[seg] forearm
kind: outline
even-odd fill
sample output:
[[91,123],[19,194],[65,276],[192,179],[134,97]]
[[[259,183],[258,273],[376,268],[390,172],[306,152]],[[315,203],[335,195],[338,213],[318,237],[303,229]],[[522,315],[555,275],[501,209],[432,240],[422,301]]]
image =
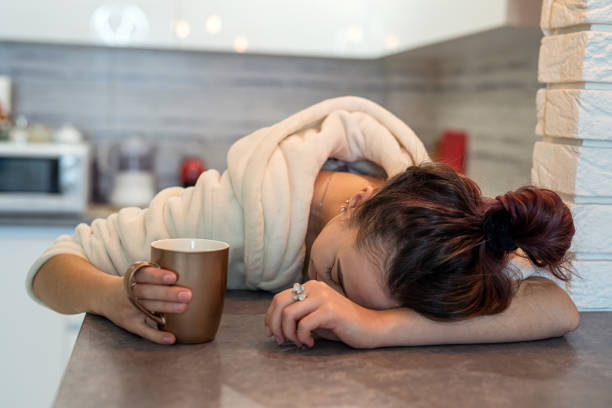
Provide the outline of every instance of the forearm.
[[452,322],[442,322],[429,319],[409,309],[403,308],[384,311],[381,346],[482,343],[525,341],[560,336],[575,329],[579,323],[579,316],[575,306],[567,294],[548,279],[528,279],[523,282],[506,310],[498,314],[478,317]]
[[51,257],[38,271],[33,282],[33,293],[50,308],[60,313],[71,314],[86,312],[103,315],[103,302],[107,289],[120,278],[103,272],[86,260],[78,256],[67,254]]

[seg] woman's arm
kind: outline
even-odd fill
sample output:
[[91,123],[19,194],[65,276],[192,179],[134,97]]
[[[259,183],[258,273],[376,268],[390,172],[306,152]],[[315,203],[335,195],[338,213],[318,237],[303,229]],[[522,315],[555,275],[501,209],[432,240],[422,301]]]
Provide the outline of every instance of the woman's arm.
[[61,254],[53,257],[43,264],[34,278],[32,288],[35,296],[51,309],[63,314],[90,313],[104,315],[104,306],[107,292],[116,281],[121,281],[120,277],[108,274],[98,269],[84,258],[75,255]]
[[499,314],[477,317],[455,322],[443,322],[431,320],[409,309],[402,308],[382,311],[384,315],[381,335],[378,346],[481,343],[506,342],[534,340],[560,336],[576,329],[579,325],[580,317],[575,305],[565,291],[548,279],[533,277],[522,281],[508,308]]
[[[35,296],[53,310],[61,313],[70,314],[87,312],[104,316],[120,327],[157,343],[168,344],[174,343],[175,339],[172,333],[154,329],[146,324],[144,314],[133,306],[126,295],[122,277],[104,273],[84,258],[69,254],[61,254],[52,257],[40,267],[33,281],[33,291]],[[187,310],[192,292],[187,288],[175,286],[176,276],[172,271],[147,267],[137,272],[134,279],[136,284],[133,290],[135,295],[145,307],[154,312],[182,313]]]
[[380,347],[525,341],[560,336],[576,329],[580,319],[576,307],[565,292],[550,280],[543,278],[529,278],[521,283],[508,308],[502,313],[451,322],[434,321],[406,308],[375,310],[364,308],[338,293],[322,281],[309,281],[305,283],[308,296],[304,301],[293,301],[291,289],[281,292],[275,296],[267,312],[265,322],[267,335],[275,337],[279,343],[289,340],[299,345],[313,346],[316,335],[341,341],[355,348],[375,348]]

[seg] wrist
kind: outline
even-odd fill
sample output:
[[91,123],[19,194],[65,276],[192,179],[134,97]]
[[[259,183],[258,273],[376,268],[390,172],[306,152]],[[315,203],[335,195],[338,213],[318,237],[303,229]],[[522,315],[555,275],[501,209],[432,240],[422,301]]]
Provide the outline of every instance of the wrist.
[[410,338],[412,327],[415,321],[414,316],[414,312],[405,308],[394,308],[396,309],[379,310],[377,319],[378,323],[378,334],[376,337],[376,347],[408,346],[413,345]]
[[118,276],[104,274],[100,276],[101,281],[99,284],[99,290],[97,291],[95,296],[92,296],[90,306],[89,304],[88,312],[106,317],[108,318],[111,313],[111,309],[116,302],[116,297],[118,292],[123,291],[123,278]]

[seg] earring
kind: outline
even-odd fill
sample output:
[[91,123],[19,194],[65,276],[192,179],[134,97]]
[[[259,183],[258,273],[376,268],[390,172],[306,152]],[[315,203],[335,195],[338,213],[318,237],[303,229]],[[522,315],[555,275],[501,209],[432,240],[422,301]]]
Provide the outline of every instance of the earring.
[[342,212],[345,212],[349,207],[349,203],[351,202],[347,199],[346,201],[345,199],[344,206],[343,204],[340,208]]

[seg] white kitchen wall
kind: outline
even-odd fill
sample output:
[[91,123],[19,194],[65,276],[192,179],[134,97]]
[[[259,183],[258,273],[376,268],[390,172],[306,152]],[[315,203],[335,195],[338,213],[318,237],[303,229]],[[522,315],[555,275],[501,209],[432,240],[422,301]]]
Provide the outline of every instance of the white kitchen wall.
[[[58,42],[76,44],[108,44],[100,32],[120,32],[121,23],[113,19],[124,18],[125,28],[133,33],[120,45],[159,48],[183,48],[213,51],[232,51],[237,35],[247,38],[247,52],[292,55],[337,56],[372,58],[517,22],[528,21],[533,7],[523,7],[528,2],[540,4],[538,0],[333,0],[311,0],[307,1],[261,0],[256,1],[238,0],[141,0],[119,1],[95,0],[60,0],[49,2],[34,0],[22,0],[18,2],[0,1],[0,40]],[[213,14],[219,16],[222,22],[220,31],[213,35],[206,31],[206,18]],[[99,16],[117,13],[115,17],[94,29],[91,22],[95,11],[101,7]],[[188,25],[184,39],[177,36],[176,24],[179,20]],[[514,12],[517,8],[524,13]]]

